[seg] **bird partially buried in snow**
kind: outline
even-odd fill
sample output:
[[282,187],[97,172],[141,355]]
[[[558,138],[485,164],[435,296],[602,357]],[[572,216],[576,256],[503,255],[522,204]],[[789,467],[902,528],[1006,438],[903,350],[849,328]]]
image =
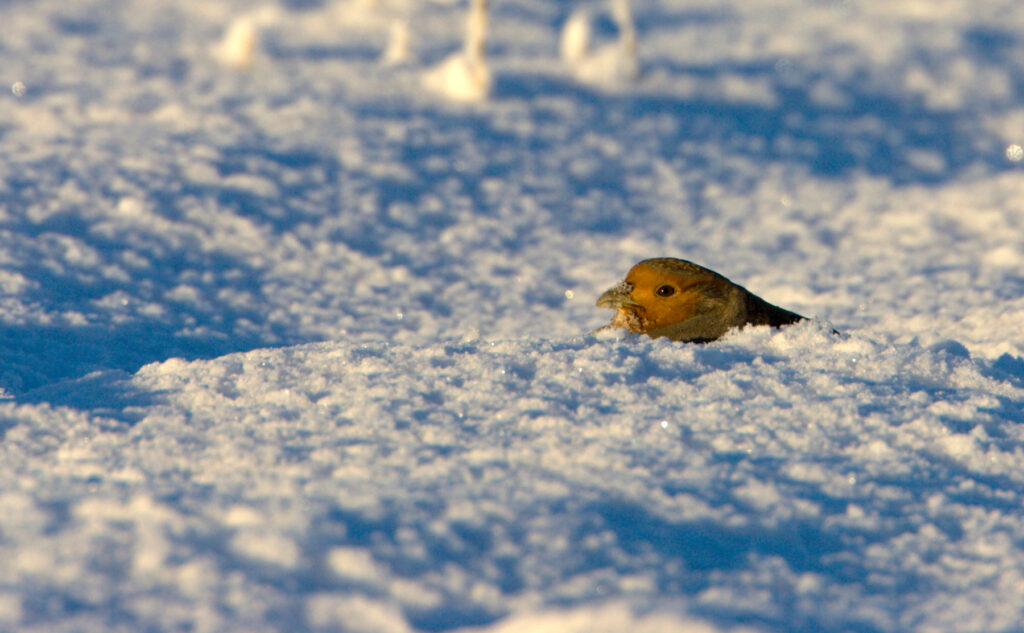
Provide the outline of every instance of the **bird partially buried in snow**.
[[752,325],[768,325],[776,328],[803,320],[803,316],[771,304],[719,274],[689,261],[673,258],[656,258],[641,261],[632,267],[623,281],[603,293],[595,305],[615,309],[610,327],[619,327],[655,338],[666,337],[672,340],[690,342],[708,342],[719,338],[731,329]]

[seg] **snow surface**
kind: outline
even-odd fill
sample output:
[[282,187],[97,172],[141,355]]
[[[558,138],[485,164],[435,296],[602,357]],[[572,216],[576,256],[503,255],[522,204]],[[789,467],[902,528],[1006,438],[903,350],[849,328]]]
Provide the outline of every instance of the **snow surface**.
[[[687,0],[632,3],[639,76],[588,85],[558,51],[565,21],[585,9],[594,50],[612,50],[619,35],[610,3],[531,0],[490,2],[486,56],[494,84],[481,103],[453,103],[423,89],[424,74],[464,46],[467,2],[294,0],[263,4],[190,0],[11,0],[0,7],[0,273],[0,631],[278,631],[542,633],[695,632],[1019,632],[1024,628],[1024,4],[1014,0]],[[702,347],[594,331],[612,316],[592,303],[639,258],[668,255],[694,260],[813,320],[778,331],[753,327]]]

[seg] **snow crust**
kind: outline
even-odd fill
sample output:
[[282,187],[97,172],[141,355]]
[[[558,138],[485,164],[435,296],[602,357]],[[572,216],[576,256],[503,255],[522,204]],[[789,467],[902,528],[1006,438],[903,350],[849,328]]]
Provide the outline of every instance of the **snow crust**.
[[[424,90],[423,77],[465,43],[468,3],[401,0],[242,2],[41,0],[0,4],[0,145],[0,631],[687,632],[1015,632],[1024,620],[1024,133],[1024,5],[1014,2],[741,1],[681,0],[630,4],[635,48],[621,46],[614,4],[535,1],[486,3],[488,86],[468,100]],[[781,330],[747,328],[708,345],[677,344],[598,329],[611,317],[592,303],[638,259],[680,256],[715,269],[773,303],[815,318]],[[559,51],[567,22],[587,16],[570,50],[629,53],[600,65],[631,72],[589,75]]]

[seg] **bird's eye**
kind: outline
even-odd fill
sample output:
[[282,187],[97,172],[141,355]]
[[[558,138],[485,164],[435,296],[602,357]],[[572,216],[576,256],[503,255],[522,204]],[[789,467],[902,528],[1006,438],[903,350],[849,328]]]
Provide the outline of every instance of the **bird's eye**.
[[667,297],[672,296],[675,292],[675,288],[670,285],[666,284],[660,286],[655,290],[655,294],[660,297]]

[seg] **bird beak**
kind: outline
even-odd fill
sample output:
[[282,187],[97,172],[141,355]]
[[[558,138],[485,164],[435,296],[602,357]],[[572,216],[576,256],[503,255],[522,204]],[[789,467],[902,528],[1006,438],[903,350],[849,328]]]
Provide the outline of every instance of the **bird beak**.
[[598,298],[595,306],[616,309],[630,307],[639,307],[639,304],[634,301],[630,296],[633,289],[633,285],[625,281],[623,281],[607,290]]

